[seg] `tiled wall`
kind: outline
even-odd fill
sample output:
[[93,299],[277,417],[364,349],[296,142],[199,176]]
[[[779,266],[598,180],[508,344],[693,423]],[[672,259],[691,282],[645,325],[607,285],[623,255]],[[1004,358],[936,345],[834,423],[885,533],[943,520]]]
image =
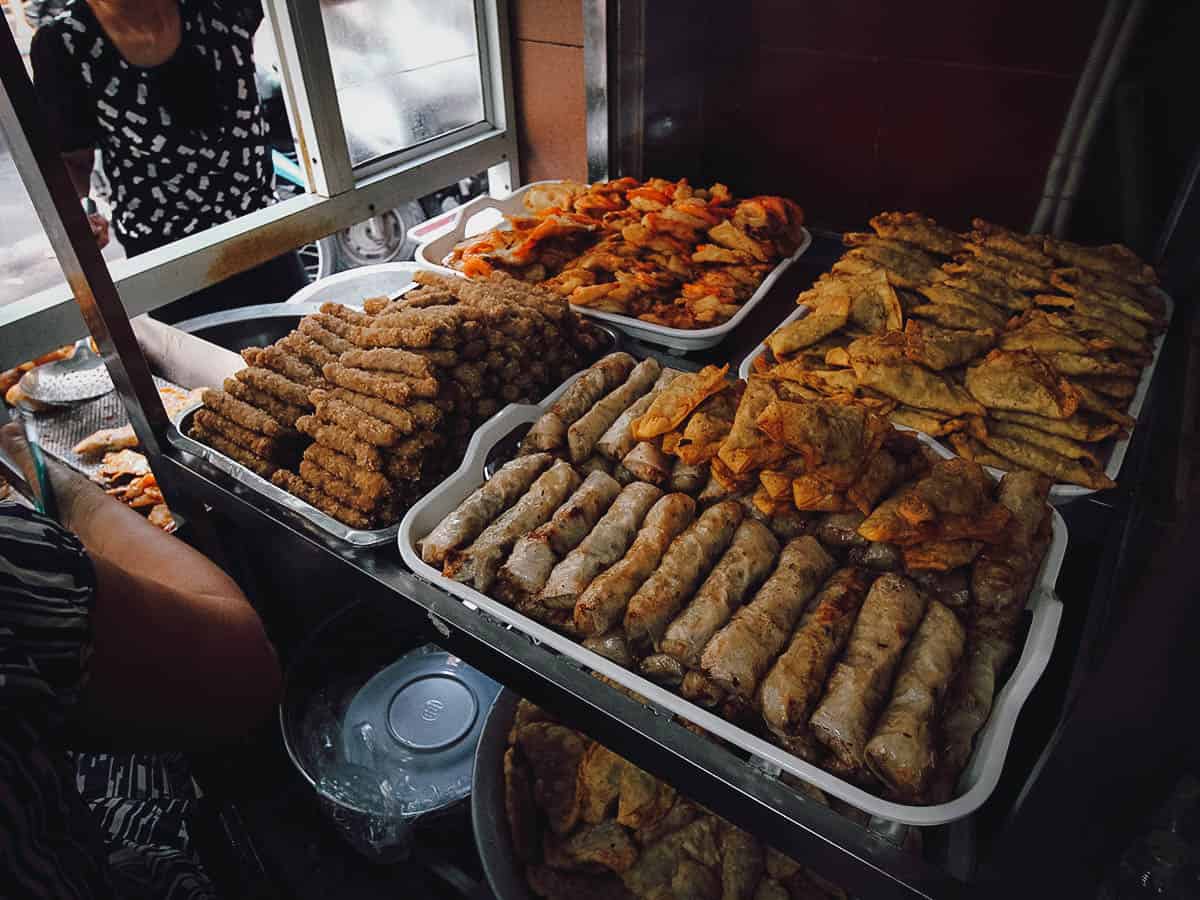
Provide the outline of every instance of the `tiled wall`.
[[580,0],[512,0],[510,4],[513,43],[514,85],[522,183],[551,178],[587,179],[582,7]]
[[869,0],[822,3],[792,0],[749,0],[736,19],[716,13],[709,22],[710,41],[729,41],[731,28],[739,32],[732,65],[705,68],[706,172],[743,191],[788,193],[806,207],[812,222],[838,228],[860,228],[877,209],[921,209],[958,228],[975,214],[1013,225],[1027,225],[1035,209],[1051,154],[1103,10],[1101,0],[1016,0],[1006,3],[918,0],[909,3]]

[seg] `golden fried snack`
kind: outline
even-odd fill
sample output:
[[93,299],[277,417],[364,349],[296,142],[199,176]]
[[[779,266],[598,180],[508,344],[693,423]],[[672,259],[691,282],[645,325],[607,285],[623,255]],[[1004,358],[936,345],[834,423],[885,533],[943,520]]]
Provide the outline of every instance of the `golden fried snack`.
[[1078,392],[1080,399],[1079,407],[1089,412],[1096,413],[1118,424],[1126,429],[1132,429],[1136,423],[1135,419],[1124,412],[1115,408],[1103,397],[1084,383],[1073,383],[1074,389]]
[[1091,376],[1076,378],[1076,382],[1106,396],[1119,400],[1129,401],[1137,391],[1138,381],[1133,377]]
[[277,346],[295,355],[301,360],[318,371],[325,364],[338,361],[338,356],[307,335],[300,331],[294,331],[278,341]]
[[1117,244],[1088,247],[1046,236],[1043,246],[1044,252],[1065,265],[1078,267],[1112,275],[1129,282],[1141,285],[1157,284],[1158,278],[1153,268],[1145,264],[1135,253],[1125,246]]
[[906,405],[943,412],[953,415],[972,414],[981,415],[983,408],[977,400],[957,383],[911,362],[904,356],[905,338],[902,333],[890,332],[855,340],[848,349],[855,374],[863,386],[872,388]]
[[[1094,353],[1087,355],[1076,353],[1056,351],[1040,352],[1041,357],[1060,374],[1072,376],[1093,376],[1115,380],[1128,379],[1130,384],[1140,373],[1140,368],[1121,362],[1110,360]],[[1127,396],[1133,396],[1131,389]]]
[[325,446],[354,458],[357,464],[371,471],[381,471],[383,467],[382,458],[378,448],[357,437],[354,433],[338,426],[324,423],[312,415],[306,415],[297,420],[297,429]]
[[1049,268],[1035,265],[1013,257],[1003,255],[980,245],[969,243],[964,246],[970,256],[964,254],[959,256],[959,265],[947,266],[947,271],[953,273],[965,267],[977,272],[982,268],[988,270],[990,277],[1004,282],[1014,289],[1025,291],[1047,291]]
[[985,544],[981,541],[974,541],[973,540],[934,540],[902,548],[904,567],[908,572],[925,571],[947,572],[968,565],[977,557]]
[[993,330],[973,331],[964,331],[945,329],[910,318],[904,329],[905,340],[904,353],[908,359],[937,372],[963,364],[984,354],[995,345],[997,335]]
[[305,449],[303,459],[321,467],[337,478],[352,485],[359,493],[373,501],[378,501],[392,491],[387,479],[378,472],[369,471],[358,465],[354,459],[320,444],[314,443]]
[[[354,345],[347,339],[348,326],[333,317],[320,315],[309,315],[302,319],[298,327],[299,330],[331,353],[339,355],[344,352],[354,349]],[[332,328],[328,327],[333,323],[338,323]]]
[[405,406],[413,395],[410,385],[405,381],[360,369],[347,368],[339,363],[332,363],[323,368],[324,375],[329,381],[338,386],[357,393],[369,395],[399,406]]
[[987,321],[989,327],[997,329],[1003,328],[1010,314],[1008,310],[990,303],[985,295],[974,294],[949,286],[944,283],[921,286],[918,292],[935,304],[961,308]]
[[902,213],[898,212],[883,212],[871,218],[868,222],[880,237],[914,245],[929,252],[944,256],[952,256],[963,248],[964,242],[961,237],[952,231],[937,224],[935,220],[915,212]]
[[297,356],[277,346],[261,348],[249,348],[241,352],[248,365],[260,367],[274,371],[293,381],[306,386],[315,386],[321,383],[320,372]]
[[285,469],[278,469],[271,477],[271,482],[322,512],[353,528],[368,529],[372,527],[372,521],[369,516],[338,501],[311,485],[295,474]]
[[974,419],[970,424],[971,435],[992,451],[1013,460],[1018,466],[1040,472],[1054,477],[1056,481],[1079,485],[1094,490],[1110,489],[1116,486],[1115,482],[1102,472],[1040,446],[1022,440],[991,433],[982,419]]
[[316,416],[324,422],[340,427],[355,434],[367,442],[380,447],[391,447],[401,440],[402,434],[390,424],[374,417],[351,405],[332,398],[328,398],[316,402]]
[[249,386],[279,399],[289,404],[310,411],[313,407],[308,395],[309,388],[268,369],[252,366],[236,372],[236,378]]
[[214,412],[207,408],[196,410],[193,420],[208,432],[219,434],[257,456],[268,458],[272,457],[278,449],[278,442],[275,438],[266,436],[248,429],[225,417]]
[[631,434],[638,440],[649,440],[676,429],[688,415],[709,397],[726,387],[725,375],[729,367],[726,365],[720,368],[708,365],[698,373],[683,373],[672,380],[663,390],[658,393],[645,413],[630,423]]
[[[804,316],[778,329],[766,339],[766,343],[777,359],[784,359],[792,354],[821,340],[846,325],[851,310],[852,298],[846,282],[839,280],[824,281],[818,286],[821,292],[820,297],[808,298],[812,291],[800,295],[797,302],[809,306],[809,312]],[[810,299],[818,305],[809,305]]]
[[967,424],[965,419],[931,411],[918,409],[906,406],[898,406],[887,415],[893,425],[914,429],[934,437],[946,435],[961,430]]
[[1043,251],[1044,239],[1040,236],[1022,234],[975,217],[972,221],[973,230],[970,235],[971,241],[996,253],[1015,258],[1042,268],[1052,267],[1055,261]]
[[1003,410],[989,410],[989,418],[1000,421],[1010,422],[1051,434],[1055,434],[1086,443],[1093,443],[1101,441],[1116,434],[1121,429],[1116,422],[1102,422],[1084,413],[1078,413],[1067,419],[1051,419],[1026,413]]
[[787,447],[759,431],[759,420],[764,411],[777,399],[777,393],[770,382],[759,376],[751,376],[736,412],[732,426],[713,463],[719,462],[734,478],[742,476],[756,468],[770,467],[787,456]]
[[408,410],[380,399],[340,388],[335,388],[329,391],[315,390],[310,394],[310,398],[315,405],[328,400],[334,400],[352,407],[371,417],[382,421],[393,427],[401,435],[411,434],[416,428],[414,417]]
[[287,429],[293,429],[295,420],[306,413],[305,409],[282,400],[233,377],[225,378],[223,386],[227,393],[249,405],[265,412]]
[[1000,437],[1006,437],[1036,445],[1052,451],[1070,459],[1081,460],[1095,467],[1100,468],[1100,460],[1093,452],[1072,438],[1049,433],[1014,422],[989,420],[985,425],[989,432]]
[[223,391],[204,389],[202,397],[205,407],[247,429],[269,437],[280,437],[286,434],[285,428],[269,414],[250,405]]
[[339,502],[356,509],[365,514],[372,514],[379,503],[379,499],[363,494],[350,482],[342,480],[324,468],[306,460],[301,460],[299,467],[299,475],[306,482]]
[[277,468],[275,464],[251,452],[231,441],[221,434],[209,430],[199,423],[193,423],[190,436],[214,449],[244,466],[262,478],[270,479]]
[[994,350],[978,365],[968,368],[966,376],[966,386],[971,396],[988,407],[1029,413],[1049,418],[1066,419],[1074,414],[1080,403],[1080,391],[1057,373],[1038,355],[1030,351],[1016,351]]
[[949,435],[949,440],[956,453],[961,457],[975,462],[980,465],[993,467],[1007,472],[1019,468],[1016,463],[988,449],[964,432],[958,432]]
[[405,350],[393,348],[376,348],[374,349],[357,349],[345,352],[339,361],[344,366],[360,369],[398,373],[418,379],[427,379],[435,377],[435,372],[429,360],[423,356]]
[[914,306],[907,311],[910,316],[928,320],[946,328],[962,330],[990,330],[996,327],[993,319],[968,308],[938,303],[927,303]]
[[985,273],[977,272],[970,275],[953,275],[941,283],[962,293],[978,296],[982,300],[994,306],[1013,311],[1023,311],[1032,307],[1033,302],[1027,294],[1011,287],[1004,282],[985,277]]

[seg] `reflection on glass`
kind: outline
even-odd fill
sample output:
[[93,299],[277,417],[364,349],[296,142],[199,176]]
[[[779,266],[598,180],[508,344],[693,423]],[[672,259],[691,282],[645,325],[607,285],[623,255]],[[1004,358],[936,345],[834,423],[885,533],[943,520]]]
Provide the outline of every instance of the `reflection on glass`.
[[483,94],[473,0],[322,0],[321,6],[337,91],[352,163],[357,164],[383,154],[407,148],[484,119]]

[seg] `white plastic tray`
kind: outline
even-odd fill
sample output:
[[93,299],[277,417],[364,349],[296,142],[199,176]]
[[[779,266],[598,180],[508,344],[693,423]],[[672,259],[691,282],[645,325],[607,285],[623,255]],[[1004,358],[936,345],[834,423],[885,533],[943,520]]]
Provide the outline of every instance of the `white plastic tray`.
[[[1166,329],[1155,339],[1152,360],[1143,369],[1134,395],[1126,412],[1135,419],[1139,416],[1151,383],[1167,333]],[[1080,498],[1096,493],[1096,490],[1065,483],[1056,483],[1051,489],[1049,499],[1053,505],[1064,505]],[[1132,435],[1113,442],[1104,472],[1107,477],[1117,481]],[[738,369],[739,378],[746,378],[752,373],[754,361],[768,351],[764,338],[743,360]],[[772,332],[800,318],[808,312],[809,307],[801,304],[775,327]],[[1159,289],[1166,308],[1167,328],[1173,316],[1174,306],[1172,298]],[[953,451],[936,439],[918,432],[938,449],[954,455]],[[986,467],[993,475],[1002,475],[1004,471],[993,467]]]
[[[484,467],[490,448],[520,425],[534,422],[573,379],[569,380],[541,405],[509,405],[475,431],[459,469],[408,510],[399,527],[398,542],[402,557],[412,571],[462,600],[467,606],[519,630],[538,642],[640,694],[658,708],[686,719],[751,754],[875,816],[910,825],[933,826],[960,819],[974,812],[986,801],[997,784],[1019,711],[1044,671],[1053,648],[1062,615],[1062,605],[1053,591],[1067,545],[1067,527],[1057,510],[1052,510],[1052,539],[1028,602],[1033,616],[1021,655],[1012,673],[996,697],[990,717],[976,740],[975,750],[960,780],[961,794],[947,803],[925,806],[901,804],[882,799],[803,760],[597,654],[470,587],[443,576],[422,559],[416,544],[485,480]],[[946,456],[954,455],[943,448],[938,448]]]
[[[754,293],[729,320],[717,326],[695,330],[672,328],[642,321],[632,317],[573,305],[577,312],[610,324],[641,340],[682,352],[706,349],[719,343],[742,322],[749,313],[768,293],[781,274],[811,246],[811,234],[804,228],[801,244],[792,255],[778,263],[767,275]],[[420,267],[445,273],[463,274],[441,264],[442,260],[463,240],[487,229],[467,231],[471,218],[483,210],[494,209],[506,215],[528,214],[523,202],[524,194],[535,186],[558,183],[554,181],[541,181],[522,186],[503,200],[481,195],[460,207],[451,227],[420,245],[415,253],[415,261]]]

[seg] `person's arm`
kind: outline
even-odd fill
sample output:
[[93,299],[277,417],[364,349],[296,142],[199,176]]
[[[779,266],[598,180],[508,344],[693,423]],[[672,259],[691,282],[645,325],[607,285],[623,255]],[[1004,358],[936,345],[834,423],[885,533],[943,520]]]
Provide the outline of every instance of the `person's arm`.
[[[127,746],[181,748],[241,736],[268,716],[280,697],[281,677],[278,661],[260,620],[235,582],[212,562],[180,540],[161,532],[136,512],[105,495],[97,486],[51,459],[46,461],[63,526],[78,535],[95,568],[96,592],[90,616],[93,654],[89,664],[90,678],[75,709],[77,720],[88,734]],[[0,430],[0,444],[28,473],[27,454],[19,429],[10,425]]]

